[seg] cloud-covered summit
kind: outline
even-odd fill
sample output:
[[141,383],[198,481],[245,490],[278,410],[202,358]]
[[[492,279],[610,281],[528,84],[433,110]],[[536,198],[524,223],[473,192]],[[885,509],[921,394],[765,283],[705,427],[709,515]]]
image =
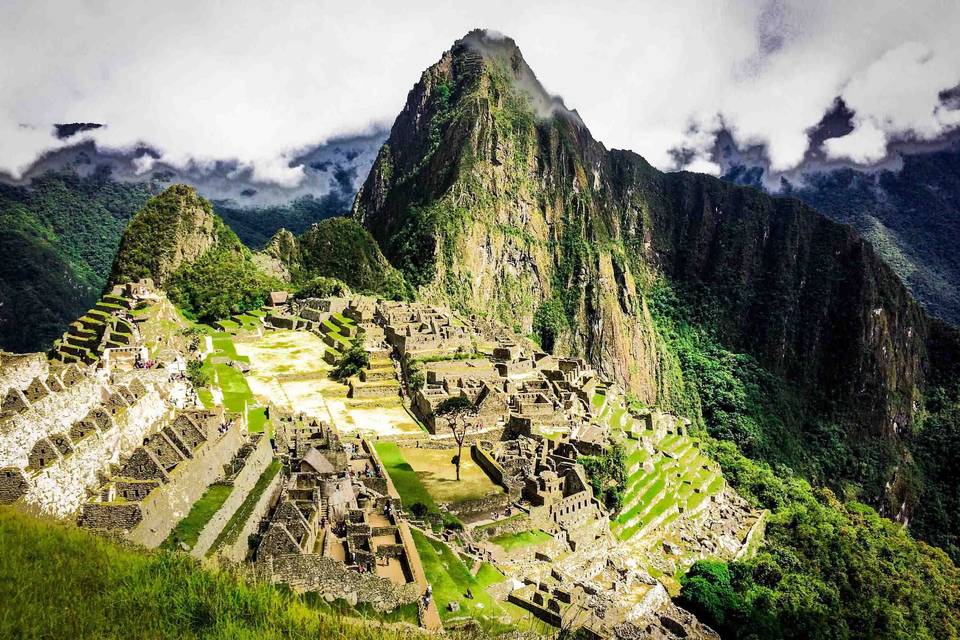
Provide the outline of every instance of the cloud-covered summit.
[[[308,166],[294,162],[306,147],[343,135],[369,133],[393,120],[413,82],[455,39],[478,25],[491,26],[515,39],[543,86],[562,95],[606,145],[635,150],[663,169],[677,168],[678,157],[692,170],[720,171],[710,158],[718,131],[727,130],[739,146],[762,145],[774,170],[786,171],[803,162],[809,150],[809,134],[840,97],[853,115],[850,132],[826,140],[822,150],[833,160],[872,163],[885,159],[891,141],[930,141],[960,126],[960,111],[951,91],[960,84],[960,3],[926,0],[911,3],[883,0],[868,4],[802,0],[700,2],[576,3],[567,0],[444,4],[415,0],[401,5],[360,1],[349,4],[296,0],[286,3],[200,3],[172,0],[161,9],[141,3],[103,3],[96,0],[10,0],[0,5],[0,35],[5,61],[0,67],[0,171],[20,177],[42,153],[89,139],[101,149],[153,149],[155,154],[139,155],[144,172],[155,162],[182,168],[232,163],[256,182],[292,189],[306,181]],[[107,126],[76,131],[62,140],[54,123],[102,123]]]

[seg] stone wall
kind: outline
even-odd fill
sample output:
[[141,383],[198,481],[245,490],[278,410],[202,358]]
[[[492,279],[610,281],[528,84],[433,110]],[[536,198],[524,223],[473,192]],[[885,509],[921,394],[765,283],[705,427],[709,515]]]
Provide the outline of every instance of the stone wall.
[[249,551],[249,537],[259,529],[260,523],[267,514],[281,492],[284,473],[276,474],[258,501],[235,541],[219,550],[219,556],[232,562],[239,563],[246,559]]
[[406,551],[408,566],[410,570],[415,584],[418,586],[421,593],[426,590],[428,583],[415,543],[410,530],[409,524],[406,521],[402,520],[398,522],[398,531],[402,543]]
[[82,507],[82,525],[89,528],[100,529],[113,529],[128,530],[138,525],[142,520],[143,515],[139,502],[128,502],[124,503],[85,503]]
[[503,511],[512,501],[511,496],[505,492],[496,492],[479,499],[471,500],[453,504],[445,504],[444,507],[449,511],[461,517],[484,513],[488,513],[494,511]]
[[28,455],[38,440],[56,433],[69,432],[71,425],[85,416],[106,397],[107,389],[99,380],[91,376],[84,376],[80,381],[62,391],[50,393],[31,405],[27,410],[12,416],[0,423],[0,467],[28,467]]
[[36,505],[41,512],[60,517],[65,517],[77,512],[88,497],[101,483],[100,475],[107,472],[112,464],[119,464],[120,460],[142,443],[144,438],[158,429],[168,411],[166,405],[155,388],[150,387],[145,395],[128,408],[117,413],[109,429],[99,432],[95,430],[73,444],[73,452],[59,459],[56,463],[37,472],[28,478],[29,487],[23,499],[28,504]]
[[213,544],[230,519],[246,498],[248,494],[273,458],[273,452],[268,437],[265,435],[259,438],[256,448],[249,455],[243,467],[233,481],[233,488],[227,499],[220,508],[207,523],[191,550],[191,555],[198,558],[202,558]]
[[[435,435],[425,438],[420,438],[420,446],[424,448],[433,448],[437,449],[456,448],[457,445],[452,433],[449,429],[442,429]],[[488,429],[478,430],[469,430],[464,437],[464,448],[482,440],[495,441],[503,440],[504,427],[493,427]]]
[[18,354],[0,353],[0,397],[5,396],[10,388],[25,389],[37,376],[45,380],[49,374],[49,367],[46,357],[41,353]]
[[522,514],[518,517],[506,518],[498,522],[473,529],[472,533],[475,540],[480,541],[502,535],[506,535],[515,534],[531,530],[535,528],[528,517]]
[[369,573],[361,574],[348,568],[341,562],[315,554],[297,554],[271,557],[257,564],[257,571],[260,577],[276,583],[284,583],[296,592],[316,592],[327,600],[342,599],[352,605],[359,603],[368,603],[379,611],[390,611],[404,604],[415,602],[420,594],[420,586],[415,582],[397,586],[391,580]]
[[195,501],[202,496],[208,486],[222,476],[224,467],[232,458],[243,442],[244,436],[240,423],[233,423],[227,432],[217,439],[207,442],[194,450],[192,459],[184,460],[169,473],[169,482],[152,491],[140,504],[143,516],[142,521],[128,533],[130,539],[148,547],[155,547],[165,540],[176,524],[188,514]]
[[364,476],[359,478],[360,482],[365,486],[381,495],[388,495],[388,486],[386,477],[368,477]]

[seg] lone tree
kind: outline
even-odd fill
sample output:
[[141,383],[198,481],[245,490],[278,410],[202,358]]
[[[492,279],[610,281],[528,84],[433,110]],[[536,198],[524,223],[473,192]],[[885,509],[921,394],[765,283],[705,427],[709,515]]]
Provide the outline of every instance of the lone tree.
[[455,459],[456,471],[456,480],[460,481],[460,474],[462,451],[462,446],[473,417],[477,414],[477,407],[466,396],[456,396],[444,400],[437,406],[435,413],[437,417],[442,417],[446,419],[458,446],[458,452]]
[[364,347],[364,335],[361,331],[351,342],[351,346],[340,358],[331,372],[330,377],[336,380],[342,381],[358,374],[360,370],[369,366],[369,354]]

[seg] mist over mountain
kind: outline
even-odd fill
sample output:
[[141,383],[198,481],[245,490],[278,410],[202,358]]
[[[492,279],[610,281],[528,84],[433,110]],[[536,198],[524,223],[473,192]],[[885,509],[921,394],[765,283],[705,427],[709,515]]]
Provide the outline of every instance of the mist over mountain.
[[368,171],[386,132],[337,139],[305,148],[291,160],[291,166],[302,168],[304,177],[300,184],[291,187],[255,180],[252,169],[230,160],[176,167],[157,160],[160,153],[146,145],[130,150],[103,149],[83,135],[104,126],[96,123],[56,124],[57,136],[76,143],[43,155],[18,179],[0,172],[0,244],[6,257],[0,276],[0,348],[18,351],[46,350],[76,316],[95,302],[106,282],[126,221],[153,195],[173,184],[188,184],[213,203],[215,211],[249,247],[262,248],[281,227],[300,234],[320,220],[348,213],[357,189]]
[[321,144],[307,145],[289,160],[289,167],[302,169],[303,179],[299,184],[290,186],[256,179],[252,168],[230,159],[202,163],[192,160],[184,166],[176,166],[163,161],[161,152],[146,144],[130,149],[115,149],[99,146],[91,139],[83,137],[85,132],[108,126],[93,123],[55,124],[58,138],[77,141],[66,147],[47,152],[30,165],[19,179],[0,171],[0,182],[25,187],[34,178],[49,172],[71,171],[84,178],[105,171],[116,181],[167,184],[180,183],[192,185],[206,198],[236,208],[280,206],[302,197],[320,198],[334,192],[351,199],[374,159],[377,151],[387,132],[377,129],[366,135],[337,137]]
[[[874,245],[878,252],[930,312],[956,325],[960,323],[960,256],[955,248],[960,245],[960,131],[953,131],[933,140],[902,139],[890,143],[882,160],[866,166],[843,159],[829,159],[826,147],[831,140],[841,139],[853,130],[854,114],[839,98],[818,125],[809,131],[809,148],[801,165],[786,172],[772,169],[765,145],[740,145],[730,131],[723,129],[717,133],[709,159],[718,165],[723,180],[760,189],[772,194],[798,198],[836,221],[851,225]],[[678,163],[682,165],[690,158],[683,150],[677,150]],[[951,103],[953,92],[944,92],[944,103]]]

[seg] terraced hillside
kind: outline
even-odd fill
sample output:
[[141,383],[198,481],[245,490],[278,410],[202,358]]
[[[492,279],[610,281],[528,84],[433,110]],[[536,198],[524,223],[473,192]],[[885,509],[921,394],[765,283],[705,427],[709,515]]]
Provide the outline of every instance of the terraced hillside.
[[103,296],[94,307],[69,325],[69,329],[59,340],[54,343],[53,350],[55,357],[66,363],[77,362],[91,364],[99,360],[105,348],[117,348],[129,345],[132,341],[136,330],[127,313],[133,309],[133,300],[118,292],[111,292]]
[[760,537],[766,518],[763,512],[750,513],[741,499],[728,488],[719,465],[702,450],[700,439],[690,435],[686,419],[655,411],[631,412],[626,399],[614,386],[599,391],[592,397],[592,406],[600,423],[609,424],[613,438],[620,442],[624,453],[625,480],[621,489],[621,507],[611,521],[611,532],[623,543],[632,548],[643,566],[672,590],[680,587],[677,578],[697,560],[714,555],[742,556],[752,552],[754,541]]

